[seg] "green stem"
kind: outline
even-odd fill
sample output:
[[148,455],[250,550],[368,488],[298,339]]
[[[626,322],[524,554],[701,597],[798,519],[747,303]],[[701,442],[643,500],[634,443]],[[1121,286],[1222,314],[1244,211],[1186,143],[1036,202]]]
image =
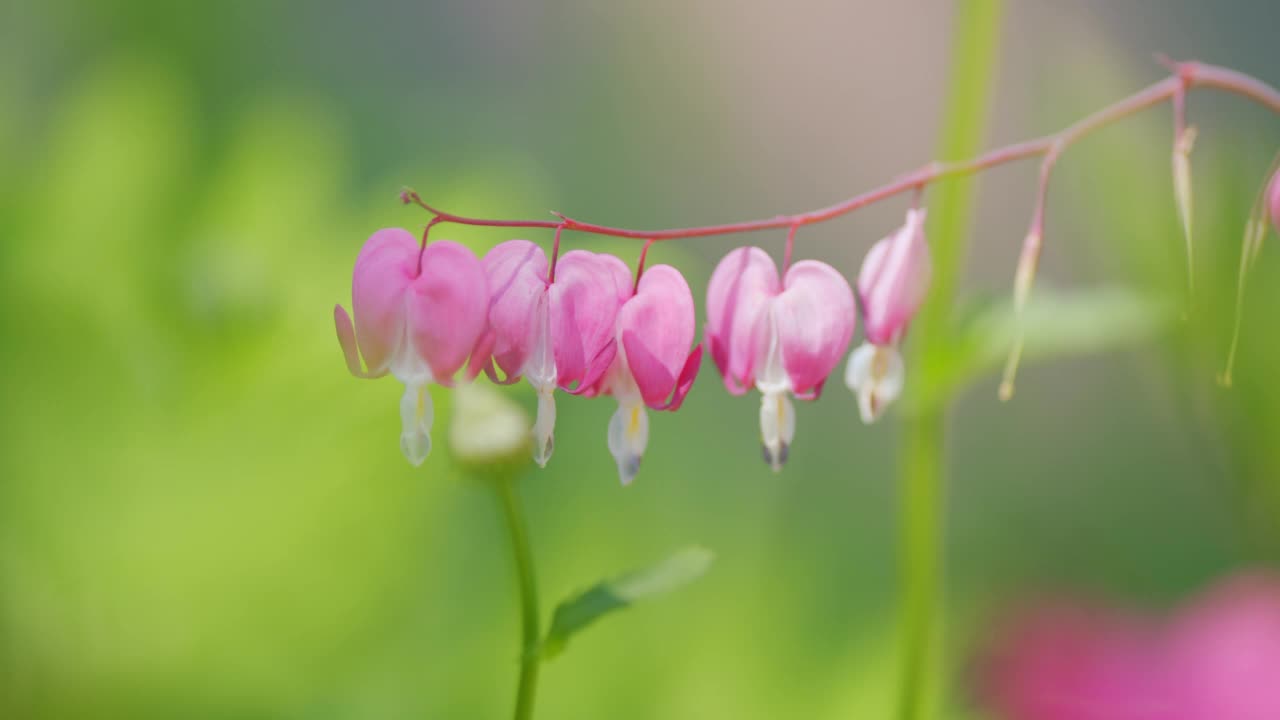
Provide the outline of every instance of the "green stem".
[[935,700],[938,684],[930,680],[937,671],[941,631],[942,579],[943,461],[944,421],[942,413],[935,409],[913,419],[905,425],[901,451],[900,485],[902,496],[901,558],[902,568],[902,663],[898,717],[907,720],[929,717],[936,713]]
[[[900,692],[897,717],[901,720],[918,720],[935,716],[938,710],[938,668],[942,657],[944,568],[942,557],[945,495],[945,420],[951,394],[936,392],[938,362],[949,350],[954,295],[963,271],[972,216],[973,180],[969,177],[957,177],[937,184],[929,205],[933,271],[931,292],[913,329],[911,366],[915,391],[923,398],[905,418],[899,460],[901,497],[900,552],[902,608]],[[962,0],[955,11],[951,69],[940,151],[942,161],[972,156],[982,143],[999,40],[1002,0]]]
[[539,614],[535,573],[528,532],[514,482],[503,477],[494,484],[500,500],[509,533],[520,593],[522,626],[521,663],[514,716],[515,720],[528,720],[532,718],[540,660],[539,645],[540,641]]

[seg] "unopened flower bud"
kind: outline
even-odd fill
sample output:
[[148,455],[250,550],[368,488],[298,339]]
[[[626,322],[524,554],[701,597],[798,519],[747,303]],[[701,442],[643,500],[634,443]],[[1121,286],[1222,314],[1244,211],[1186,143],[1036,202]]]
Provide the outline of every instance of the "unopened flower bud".
[[931,259],[924,233],[925,210],[909,210],[904,224],[892,235],[876,243],[868,253],[859,272],[857,288],[865,323],[866,338],[872,344],[884,346],[897,344],[925,298],[931,278]]
[[501,393],[488,386],[469,384],[457,387],[454,393],[455,399],[449,438],[452,452],[459,464],[483,471],[500,471],[505,468],[515,467],[528,461],[530,436],[528,429],[528,420],[521,408]]
[[901,392],[905,374],[903,361],[897,347],[907,327],[923,303],[931,277],[931,260],[923,229],[925,214],[924,210],[910,210],[904,225],[892,235],[875,244],[867,254],[859,274],[858,287],[865,323],[867,341],[851,355],[846,370],[845,383],[857,395],[862,421],[873,423]]
[[1172,158],[1174,190],[1181,224],[1183,228],[1188,267],[1188,288],[1194,287],[1193,279],[1192,204],[1192,189],[1190,156],[1197,133],[1196,126],[1187,126],[1176,139]]
[[1043,240],[1043,232],[1037,220],[1024,240],[1015,274],[1014,285],[1014,309],[1017,316],[1017,323],[1011,348],[1007,359],[998,394],[1001,401],[1006,402],[1012,398],[1014,391],[1014,382],[1021,357],[1025,338],[1024,314],[1034,281]]

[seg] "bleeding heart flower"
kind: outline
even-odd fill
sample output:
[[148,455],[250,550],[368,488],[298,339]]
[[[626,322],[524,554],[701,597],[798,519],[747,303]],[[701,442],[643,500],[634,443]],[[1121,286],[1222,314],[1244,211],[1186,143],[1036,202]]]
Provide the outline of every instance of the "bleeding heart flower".
[[708,286],[706,345],[730,392],[740,396],[752,384],[762,393],[760,420],[765,459],[776,472],[786,461],[795,430],[794,410],[788,394],[806,400],[817,398],[826,379],[848,347],[857,320],[853,294],[846,280],[831,266],[812,260],[797,262],[780,281],[776,267],[769,255],[755,246],[733,249],[717,266]]
[[[622,483],[629,484],[638,471],[648,440],[648,419],[644,406],[658,410],[675,410],[680,407],[698,372],[702,353],[700,345],[689,351],[695,335],[695,310],[691,291],[679,271],[668,265],[657,265],[644,272],[633,295],[626,299],[617,315],[616,332],[617,352],[610,370],[594,393],[610,394],[618,401],[618,408],[608,426],[608,446],[616,461]],[[624,272],[620,279],[629,282],[629,275]]]
[[[357,377],[376,378],[389,372],[406,386],[400,405],[402,423],[401,450],[414,466],[421,465],[430,451],[433,408],[426,386],[432,382],[449,386],[455,373],[463,367],[486,326],[485,310],[488,293],[484,270],[475,255],[466,247],[449,241],[432,242],[423,250],[411,233],[401,229],[385,229],[375,232],[362,247],[355,264],[352,287],[352,301],[355,325],[341,305],[335,305],[334,314],[338,337],[350,372]],[[361,355],[367,368],[361,366]]]
[[[615,331],[618,309],[630,292],[629,270],[617,257],[577,250],[566,253],[557,263],[554,282],[549,282],[547,257],[537,245],[525,240],[510,240],[495,247],[482,259],[491,293],[488,308],[490,331],[481,341],[472,365],[485,370],[495,381],[512,382],[524,375],[538,393],[538,413],[533,427],[535,460],[544,467],[554,449],[555,406],[553,392],[557,387],[573,393],[591,393],[612,363],[616,352]],[[507,375],[504,381],[497,380],[494,364]]]
[[923,303],[931,277],[931,259],[923,231],[925,210],[909,210],[905,223],[895,234],[876,243],[865,257],[857,283],[865,324],[866,340],[850,357],[844,381],[857,394],[861,417],[865,423],[874,422],[882,412],[901,393],[905,372],[903,362],[897,347],[910,322]]

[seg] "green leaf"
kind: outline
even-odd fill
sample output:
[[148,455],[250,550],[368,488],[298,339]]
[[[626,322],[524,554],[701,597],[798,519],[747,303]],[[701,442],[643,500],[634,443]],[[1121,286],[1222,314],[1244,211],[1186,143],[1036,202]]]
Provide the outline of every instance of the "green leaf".
[[609,613],[628,607],[637,601],[670,592],[694,581],[706,573],[714,559],[714,554],[706,548],[691,546],[680,550],[658,563],[626,574],[610,581],[602,581],[580,594],[563,601],[554,611],[551,626],[541,647],[543,658],[550,659],[562,652],[570,637]]
[[963,324],[953,353],[939,369],[943,387],[955,388],[1001,366],[1011,347],[1020,322],[1025,329],[1024,364],[1039,359],[1099,353],[1149,340],[1167,326],[1173,315],[1168,305],[1136,290],[1113,287],[1102,287],[1080,291],[1039,290],[1032,295],[1020,321],[1011,300],[988,303],[975,310]]

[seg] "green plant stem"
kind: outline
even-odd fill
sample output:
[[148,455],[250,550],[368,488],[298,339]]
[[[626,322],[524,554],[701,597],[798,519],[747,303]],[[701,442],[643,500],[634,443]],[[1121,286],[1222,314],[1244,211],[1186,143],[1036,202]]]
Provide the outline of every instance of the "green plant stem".
[[944,419],[942,413],[935,409],[906,423],[901,444],[900,487],[902,507],[901,531],[902,597],[902,666],[900,682],[899,717],[905,720],[916,720],[933,714],[937,683],[930,681],[937,667],[941,631],[943,503],[943,465]]
[[[897,717],[901,720],[919,720],[934,716],[938,710],[938,667],[942,656],[944,571],[943,554],[945,491],[946,416],[951,393],[936,391],[939,362],[948,351],[951,339],[952,305],[967,253],[967,237],[972,218],[973,178],[957,177],[938,183],[929,202],[933,279],[930,294],[913,328],[911,386],[926,399],[914,404],[904,420],[899,462],[901,502],[900,542],[901,612],[901,669]],[[948,91],[939,155],[944,161],[972,156],[982,144],[1001,28],[1002,0],[965,0],[956,5]]]
[[514,482],[505,477],[494,483],[501,504],[511,543],[511,547],[516,570],[521,603],[522,638],[519,676],[514,716],[515,720],[528,720],[532,718],[540,660],[539,644],[540,640],[539,611],[534,566],[528,532]]

